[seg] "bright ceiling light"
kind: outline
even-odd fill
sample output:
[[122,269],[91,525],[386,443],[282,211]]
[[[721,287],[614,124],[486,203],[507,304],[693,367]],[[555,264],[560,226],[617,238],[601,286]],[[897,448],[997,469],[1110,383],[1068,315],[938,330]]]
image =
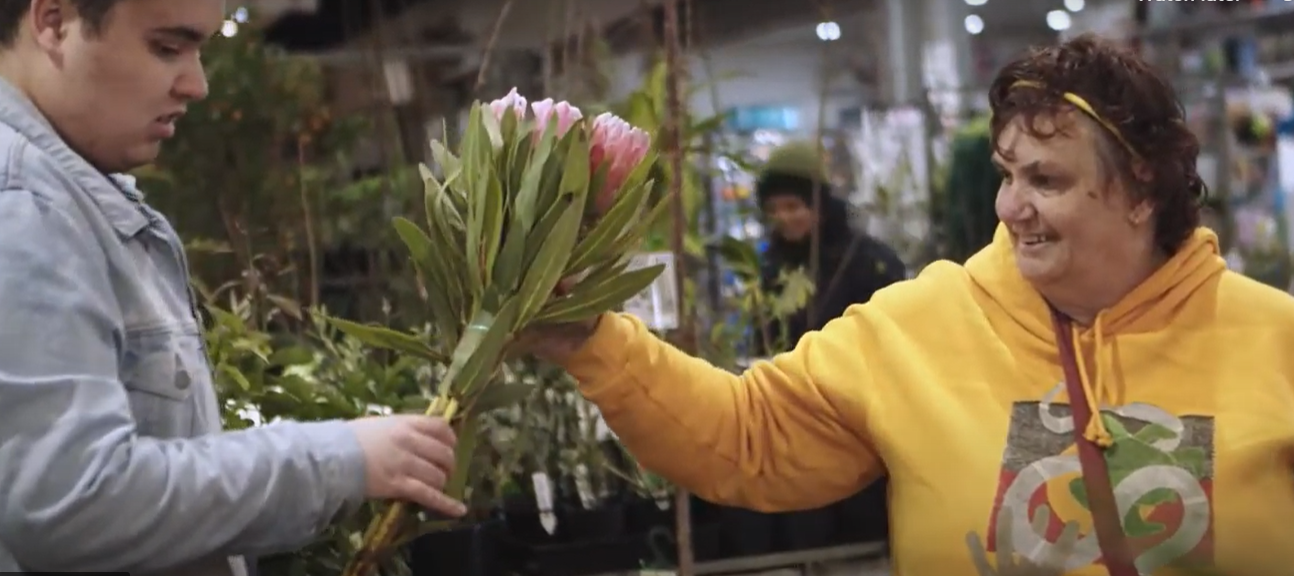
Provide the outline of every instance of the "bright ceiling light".
[[224,37],[229,38],[233,37],[238,33],[239,27],[238,23],[232,20],[225,20],[221,29],[221,33]]
[[1085,5],[1085,0],[1064,0],[1064,5],[1065,9],[1071,12],[1078,12],[1084,9]]
[[1063,10],[1051,10],[1046,17],[1046,22],[1049,28],[1055,31],[1063,31],[1069,29],[1072,23],[1069,13]]
[[970,6],[982,6],[986,4],[987,0],[965,0],[965,3]]
[[816,26],[815,31],[818,38],[823,41],[832,41],[839,40],[841,36],[841,30],[838,23],[829,21],[820,23]]
[[965,16],[964,22],[965,30],[972,35],[977,35],[984,31],[984,21],[980,16],[973,14]]
[[248,11],[246,7],[240,7],[235,10],[233,17],[233,20],[238,23],[247,23],[249,15]]

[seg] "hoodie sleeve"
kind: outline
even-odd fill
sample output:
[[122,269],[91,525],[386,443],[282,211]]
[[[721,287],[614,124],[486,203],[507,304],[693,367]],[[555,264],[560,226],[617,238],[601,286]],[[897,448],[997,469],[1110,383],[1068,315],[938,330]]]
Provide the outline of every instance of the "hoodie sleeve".
[[304,545],[344,509],[359,504],[364,488],[364,456],[355,436],[343,422],[289,423],[187,439],[161,439],[138,436],[127,394],[118,376],[123,322],[101,251],[67,213],[28,191],[0,190],[0,389],[0,540],[22,568],[33,571],[154,573],[211,557],[284,551]]
[[785,511],[820,507],[850,496],[884,472],[870,444],[865,393],[869,388],[868,368],[858,348],[869,323],[863,306],[854,306],[844,316],[803,337],[793,351],[759,363],[739,377],[686,354],[653,336],[634,316],[611,314],[603,317],[594,335],[565,367],[580,381],[583,393],[598,406],[610,427],[643,465],[709,501],[765,511]]

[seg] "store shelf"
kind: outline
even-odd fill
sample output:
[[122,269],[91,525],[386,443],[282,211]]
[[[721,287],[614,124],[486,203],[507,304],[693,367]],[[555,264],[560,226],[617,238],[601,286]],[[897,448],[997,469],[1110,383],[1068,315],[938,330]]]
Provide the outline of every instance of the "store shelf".
[[1220,17],[1216,14],[1204,14],[1187,18],[1166,26],[1149,28],[1134,35],[1135,38],[1142,40],[1160,40],[1173,37],[1191,36],[1191,40],[1199,40],[1205,37],[1213,37],[1224,36],[1255,29],[1263,30],[1278,29],[1284,26],[1294,25],[1294,3],[1285,3],[1278,5],[1240,11]]

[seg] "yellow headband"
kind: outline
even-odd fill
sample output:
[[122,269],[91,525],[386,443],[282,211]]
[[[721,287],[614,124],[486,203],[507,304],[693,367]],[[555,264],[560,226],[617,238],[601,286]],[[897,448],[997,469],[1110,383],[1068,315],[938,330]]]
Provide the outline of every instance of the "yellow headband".
[[[1134,158],[1141,158],[1136,151],[1126,140],[1118,129],[1111,123],[1098,114],[1092,106],[1082,97],[1070,92],[1063,92],[1062,97],[1071,104],[1083,112],[1106,129]],[[1013,89],[1022,87],[1040,89],[1044,89],[1044,85],[1039,82],[1028,80],[1018,80],[1010,87]]]

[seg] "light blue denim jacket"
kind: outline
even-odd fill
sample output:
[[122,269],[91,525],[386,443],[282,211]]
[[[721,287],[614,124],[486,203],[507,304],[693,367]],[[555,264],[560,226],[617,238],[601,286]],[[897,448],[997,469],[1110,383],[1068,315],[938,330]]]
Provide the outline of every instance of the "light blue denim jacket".
[[130,177],[102,175],[64,144],[32,104],[11,85],[0,80],[0,572],[44,571],[130,571],[136,575],[243,576],[247,569],[241,557],[290,550],[306,544],[340,513],[361,503],[364,487],[364,458],[353,432],[341,422],[279,424],[222,434],[218,405],[189,286],[184,252],[175,232],[163,217],[144,204]]

